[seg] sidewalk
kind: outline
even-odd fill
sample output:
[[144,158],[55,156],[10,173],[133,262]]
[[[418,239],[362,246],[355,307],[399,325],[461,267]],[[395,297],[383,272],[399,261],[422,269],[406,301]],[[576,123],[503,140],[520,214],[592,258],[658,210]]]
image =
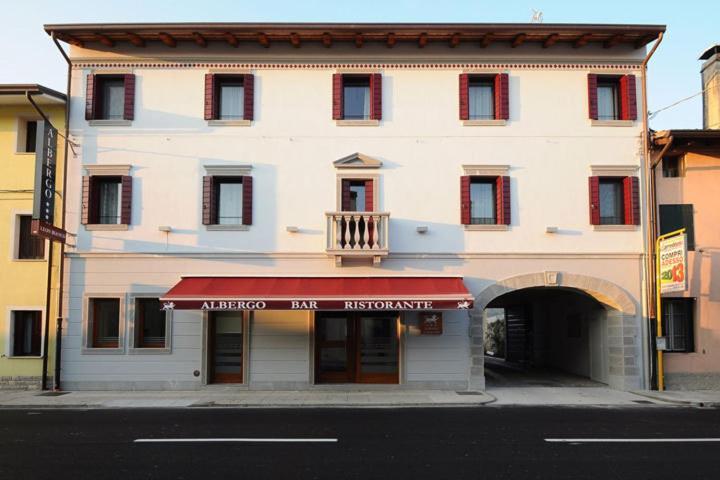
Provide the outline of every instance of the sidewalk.
[[380,391],[347,391],[325,390],[290,391],[257,391],[226,388],[228,389],[192,391],[100,391],[63,392],[59,396],[52,392],[26,391],[0,391],[0,408],[167,408],[190,407],[390,407],[476,406],[494,401],[493,397],[485,393],[430,390]]

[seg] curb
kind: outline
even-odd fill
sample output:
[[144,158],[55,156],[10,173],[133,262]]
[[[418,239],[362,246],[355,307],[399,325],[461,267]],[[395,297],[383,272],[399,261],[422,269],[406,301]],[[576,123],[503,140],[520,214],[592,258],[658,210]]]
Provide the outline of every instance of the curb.
[[645,392],[636,391],[632,391],[633,394],[658,401],[670,404],[686,406],[703,407],[708,407],[715,408],[720,407],[720,402],[710,401],[708,402],[691,400],[673,399],[665,398],[659,395],[649,393]]

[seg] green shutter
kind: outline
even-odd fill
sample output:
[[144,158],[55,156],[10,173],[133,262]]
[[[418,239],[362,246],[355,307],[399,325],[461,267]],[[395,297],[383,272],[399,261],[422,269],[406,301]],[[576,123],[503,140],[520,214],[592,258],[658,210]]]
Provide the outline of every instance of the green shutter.
[[660,233],[663,234],[672,232],[681,228],[685,228],[687,237],[687,246],[688,250],[695,250],[694,235],[693,204],[676,204],[674,205],[660,205],[659,211],[660,215]]

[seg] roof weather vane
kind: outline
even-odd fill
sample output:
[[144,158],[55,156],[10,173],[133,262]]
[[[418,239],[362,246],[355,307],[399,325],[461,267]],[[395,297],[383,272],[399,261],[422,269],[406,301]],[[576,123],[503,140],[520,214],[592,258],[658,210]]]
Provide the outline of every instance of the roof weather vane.
[[533,13],[530,23],[543,23],[543,12],[539,10],[531,9]]

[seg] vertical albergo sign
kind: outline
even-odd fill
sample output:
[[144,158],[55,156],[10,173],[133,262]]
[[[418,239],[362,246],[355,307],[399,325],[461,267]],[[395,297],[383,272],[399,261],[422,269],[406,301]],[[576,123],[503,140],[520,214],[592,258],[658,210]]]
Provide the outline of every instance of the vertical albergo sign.
[[658,253],[659,257],[660,281],[660,293],[681,292],[687,290],[687,259],[686,236],[684,233],[660,240]]
[[64,231],[54,226],[55,196],[56,180],[57,137],[58,131],[46,120],[43,124],[42,136],[38,138],[36,148],[36,160],[32,230],[33,234],[52,240],[64,242],[66,235]]

